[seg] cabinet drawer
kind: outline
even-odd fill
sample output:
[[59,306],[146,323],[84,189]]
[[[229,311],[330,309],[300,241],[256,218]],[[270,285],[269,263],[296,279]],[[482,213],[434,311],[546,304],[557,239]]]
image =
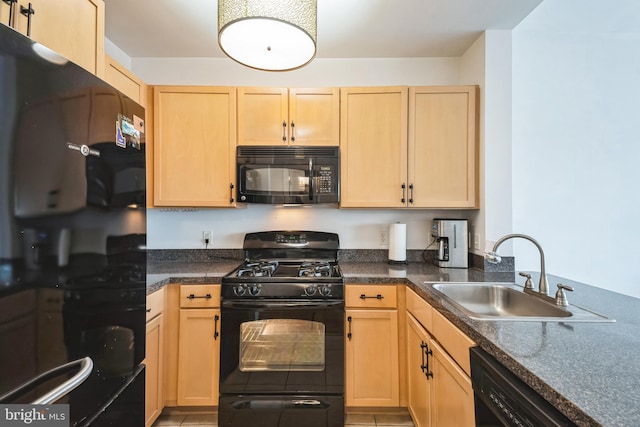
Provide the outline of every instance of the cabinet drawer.
[[432,307],[411,289],[407,288],[406,293],[406,303],[407,311],[411,313],[421,324],[426,330],[433,331],[432,314]]
[[433,309],[433,334],[447,352],[469,376],[470,374],[470,358],[469,351],[470,347],[475,346],[476,343],[438,312]]
[[396,308],[397,304],[397,294],[396,285],[348,285],[345,289],[345,301],[346,307],[353,308]]
[[164,288],[150,294],[146,298],[146,320],[147,322],[154,318],[160,314],[164,311]]
[[181,285],[180,290],[180,308],[211,308],[220,306],[220,285]]

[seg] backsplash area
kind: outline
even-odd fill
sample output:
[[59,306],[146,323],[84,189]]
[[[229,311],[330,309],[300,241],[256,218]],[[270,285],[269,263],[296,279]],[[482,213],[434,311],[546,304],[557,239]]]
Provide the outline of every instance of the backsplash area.
[[[398,222],[406,224],[407,236],[406,242],[407,250],[425,251],[431,243],[431,225],[433,218],[469,218],[469,229],[473,233],[473,216],[476,211],[443,211],[399,209],[339,209],[334,206],[292,207],[279,207],[267,205],[249,205],[244,208],[228,209],[170,209],[154,208],[147,211],[148,249],[206,249],[201,235],[203,231],[212,231],[212,238],[208,245],[208,249],[242,249],[244,235],[249,232],[283,230],[307,230],[333,232],[339,235],[341,249],[371,249],[388,251],[389,225]],[[436,249],[434,244],[428,249]]]

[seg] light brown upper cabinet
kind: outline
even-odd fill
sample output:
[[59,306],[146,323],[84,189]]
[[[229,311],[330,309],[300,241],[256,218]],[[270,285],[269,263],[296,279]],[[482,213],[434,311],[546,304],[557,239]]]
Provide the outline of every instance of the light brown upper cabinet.
[[[100,77],[104,77],[104,35],[105,8],[103,0],[19,0],[14,5],[13,21],[11,24],[15,29],[67,58]],[[9,24],[8,7],[3,2],[0,11],[0,18],[3,24]],[[21,9],[26,12],[21,14]]]
[[335,88],[256,88],[244,87],[238,89],[238,145],[314,145],[335,146],[339,145],[339,90]]
[[139,104],[146,108],[147,106],[147,86],[142,80],[113,58],[108,55],[105,55],[105,80],[121,92]]
[[478,142],[476,125],[477,121],[477,96],[478,88],[474,86],[443,86],[438,87],[409,87],[408,175],[408,193],[407,206],[421,208],[478,208]]
[[368,208],[378,207],[395,208],[406,206],[407,192],[407,121],[408,87],[341,88],[341,137],[341,207]]
[[155,86],[153,95],[154,129],[153,153],[154,157],[154,206],[167,206],[230,207],[235,206],[236,89],[232,87]]
[[441,86],[437,87],[393,87],[347,88],[341,90],[341,208],[477,208],[478,194],[477,90],[477,86]]
[[13,22],[10,22],[10,14],[11,8],[9,4],[3,2],[0,2],[0,23],[11,26]]

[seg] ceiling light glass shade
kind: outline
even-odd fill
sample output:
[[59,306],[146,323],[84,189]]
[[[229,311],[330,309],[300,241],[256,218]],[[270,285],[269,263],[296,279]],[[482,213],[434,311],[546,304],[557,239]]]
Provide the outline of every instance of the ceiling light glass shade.
[[273,71],[286,71],[304,66],[314,58],[316,51],[317,29],[317,0],[218,0],[218,39],[221,49],[232,59],[244,65],[257,69]]

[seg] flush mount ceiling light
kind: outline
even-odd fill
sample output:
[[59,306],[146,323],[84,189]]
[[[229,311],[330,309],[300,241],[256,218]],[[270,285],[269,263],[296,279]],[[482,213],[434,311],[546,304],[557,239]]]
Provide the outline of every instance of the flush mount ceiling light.
[[316,0],[218,0],[218,39],[221,49],[232,59],[244,65],[261,70],[276,71],[283,71],[295,69],[304,66],[314,58],[316,52],[317,4]]

